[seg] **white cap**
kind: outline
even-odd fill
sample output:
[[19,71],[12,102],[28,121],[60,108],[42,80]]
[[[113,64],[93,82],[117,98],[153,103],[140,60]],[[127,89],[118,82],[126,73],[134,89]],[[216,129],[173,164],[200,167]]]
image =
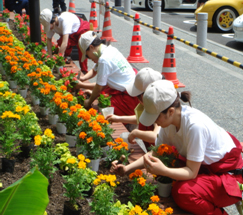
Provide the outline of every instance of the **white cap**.
[[80,49],[82,53],[81,63],[82,62],[85,60],[86,56],[86,51],[90,45],[94,40],[97,36],[95,33],[93,36],[93,31],[88,31],[84,33],[84,35],[83,33],[79,39],[78,44]]
[[39,18],[41,23],[44,27],[44,32],[47,33],[50,29],[50,22],[52,18],[52,14],[53,15],[51,10],[47,8],[43,10],[42,10],[40,14],[40,17]]
[[162,111],[163,111],[169,107],[173,104],[177,97],[177,92],[172,82],[167,80],[159,80],[150,84],[146,89],[144,93],[143,98],[144,110],[139,119],[139,120],[143,125],[148,126],[152,125],[156,120]]
[[143,93],[149,84],[153,83],[155,81],[160,80],[162,79],[162,75],[160,72],[156,71],[151,68],[147,67],[145,67],[138,72],[135,78],[135,81],[126,87],[126,90],[130,96],[134,97],[139,95]]

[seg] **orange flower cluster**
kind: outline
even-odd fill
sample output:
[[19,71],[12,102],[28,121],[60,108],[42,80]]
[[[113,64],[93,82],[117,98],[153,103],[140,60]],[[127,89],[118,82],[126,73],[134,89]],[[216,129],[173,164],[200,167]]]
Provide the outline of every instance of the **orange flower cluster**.
[[158,155],[163,156],[165,152],[168,156],[169,155],[173,153],[176,157],[178,157],[178,153],[175,147],[173,146],[171,146],[166,144],[162,144],[158,147],[157,151]]
[[122,138],[116,138],[115,141],[115,143],[111,142],[107,142],[107,145],[111,147],[113,147],[114,150],[119,150],[119,152],[122,148],[126,148],[124,149],[128,150],[128,144],[125,142],[124,142]]

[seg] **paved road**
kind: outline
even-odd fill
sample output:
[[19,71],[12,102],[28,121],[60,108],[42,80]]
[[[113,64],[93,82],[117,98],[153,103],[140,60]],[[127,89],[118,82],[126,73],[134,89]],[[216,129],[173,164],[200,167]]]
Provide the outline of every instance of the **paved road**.
[[[195,21],[194,14],[194,10],[177,10],[173,9],[175,10],[165,10],[161,12],[161,21],[177,27],[181,29],[196,35],[197,34],[197,30],[195,25],[194,24],[196,20]],[[233,37],[233,33],[227,34],[218,33],[213,29],[208,29],[208,36],[207,38],[222,45],[224,45],[230,48],[232,48],[239,51],[243,51],[243,43],[235,41],[234,41]],[[153,12],[151,11],[147,11],[145,8],[132,6],[132,9],[140,13],[142,13],[150,17],[153,17]]]

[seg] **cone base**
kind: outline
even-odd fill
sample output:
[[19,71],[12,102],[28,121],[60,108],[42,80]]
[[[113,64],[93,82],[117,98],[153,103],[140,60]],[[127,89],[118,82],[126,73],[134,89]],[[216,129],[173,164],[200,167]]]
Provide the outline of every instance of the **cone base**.
[[77,12],[73,10],[68,10],[68,12],[75,13]]
[[118,41],[116,40],[112,37],[102,37],[99,39],[106,39],[107,41],[116,42]]
[[[168,81],[172,81],[174,85],[177,85],[179,89],[180,88],[184,88],[186,86],[184,84],[178,81],[178,79],[176,80],[170,80]],[[168,80],[168,79],[167,78],[167,80]]]
[[140,57],[133,57],[129,56],[128,58],[127,56],[127,61],[130,63],[148,63],[150,62],[143,57],[144,56]]

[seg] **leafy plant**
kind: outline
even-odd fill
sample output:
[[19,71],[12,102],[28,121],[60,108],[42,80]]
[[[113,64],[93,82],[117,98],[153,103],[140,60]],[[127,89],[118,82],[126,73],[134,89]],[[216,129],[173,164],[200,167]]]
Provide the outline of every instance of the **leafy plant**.
[[103,92],[102,92],[98,98],[98,107],[103,108],[111,106],[111,99],[110,101],[111,96],[110,95]]
[[54,54],[53,57],[54,61],[55,60],[57,68],[58,67],[60,67],[65,65],[65,63],[64,56],[60,53],[58,54]]
[[143,208],[145,209],[148,205],[151,202],[150,197],[154,196],[155,191],[157,187],[157,185],[156,185],[151,182],[147,182],[146,178],[147,176],[139,169],[137,169],[137,170],[129,175],[129,177],[132,181],[132,184],[130,185],[132,188],[132,190],[130,194],[130,198],[133,205],[139,204]]
[[77,96],[78,103],[82,105],[83,107],[84,103],[84,102],[86,98],[86,96],[83,90],[81,89],[80,88],[79,93],[78,91],[76,98]]
[[115,197],[114,188],[117,186],[116,177],[115,175],[104,175],[100,174],[94,181],[94,185],[98,186],[94,190],[93,196],[93,200],[90,204],[92,212],[95,212],[95,214],[100,215],[117,215],[120,210],[120,208],[118,205],[114,204],[114,195]]
[[[162,145],[153,146],[151,147],[152,151],[156,154],[154,156],[159,158],[163,163],[166,166],[171,168],[179,166],[178,159],[179,154],[177,150],[174,146],[171,146],[167,144],[160,144]],[[171,178],[164,176],[158,176],[157,180],[162,183],[171,183],[173,180]]]
[[4,9],[2,12],[2,17],[7,18],[11,17],[10,16],[10,11],[8,9]]
[[107,157],[105,159],[108,165],[115,160],[119,160],[122,155],[126,156],[125,157],[123,164],[126,164],[128,160],[128,157],[130,154],[128,150],[128,144],[125,142],[124,142],[122,138],[116,138],[114,142],[107,142],[107,145],[110,146],[109,150],[107,152]]
[[0,131],[0,137],[1,147],[0,149],[2,153],[5,158],[10,159],[14,152],[19,152],[18,148],[21,146],[16,145],[16,140],[20,140],[21,139],[21,135],[18,133],[16,124],[20,119],[20,115],[16,114],[11,111],[6,111],[4,112],[3,112],[0,118],[0,127],[2,128]]

